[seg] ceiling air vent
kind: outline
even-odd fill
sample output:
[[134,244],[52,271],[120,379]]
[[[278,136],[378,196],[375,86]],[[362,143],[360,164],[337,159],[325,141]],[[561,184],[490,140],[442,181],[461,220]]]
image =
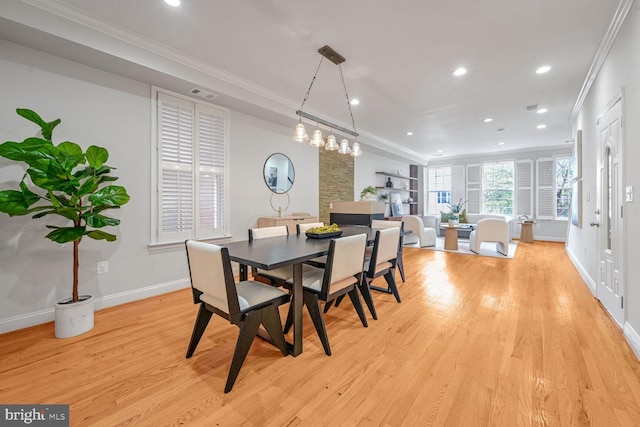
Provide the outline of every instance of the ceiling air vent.
[[217,97],[217,94],[203,90],[204,89],[195,88],[193,88],[188,92],[192,94],[208,100],[212,100]]
[[534,111],[538,109],[539,103],[537,104],[529,105],[525,107],[527,111]]

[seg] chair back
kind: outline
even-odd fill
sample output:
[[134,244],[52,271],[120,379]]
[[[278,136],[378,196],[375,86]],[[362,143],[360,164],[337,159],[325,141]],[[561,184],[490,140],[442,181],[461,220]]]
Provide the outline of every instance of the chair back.
[[289,235],[287,226],[271,226],[273,227],[254,228],[248,230],[249,236],[249,241],[257,240],[264,238],[280,236],[285,236]]
[[323,298],[342,289],[360,282],[363,271],[364,258],[366,243],[366,234],[358,234],[350,236],[334,239],[330,243],[320,297]]
[[478,221],[476,227],[478,237],[495,239],[500,240],[509,239],[509,225],[507,221],[503,219],[495,218],[485,218]]
[[320,227],[324,226],[324,222],[316,222],[312,223],[306,223],[296,224],[297,235],[302,234],[303,234],[311,228]]
[[227,248],[207,243],[187,239],[185,243],[192,288],[194,292],[194,303],[205,302],[228,316],[240,312],[239,302],[234,280]]
[[390,267],[395,267],[398,255],[400,240],[401,228],[397,227],[382,229],[377,230],[372,253],[371,259],[369,263],[369,269],[367,274],[371,277],[377,272]]

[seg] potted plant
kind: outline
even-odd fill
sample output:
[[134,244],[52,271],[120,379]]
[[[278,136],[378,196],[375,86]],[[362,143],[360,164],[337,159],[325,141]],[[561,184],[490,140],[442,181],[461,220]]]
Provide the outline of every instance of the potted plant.
[[460,198],[457,204],[450,204],[448,205],[450,210],[451,211],[447,214],[449,222],[455,224],[453,225],[457,225],[464,206],[467,202],[467,201],[462,202],[462,198]]
[[389,198],[389,194],[388,193],[384,193],[379,196],[379,199],[384,202],[388,202]]
[[[70,226],[45,225],[50,231],[45,237],[58,244],[73,243],[73,281],[71,297],[57,302],[55,310],[55,325],[56,337],[62,338],[81,334],[93,328],[93,296],[78,295],[79,244],[85,236],[97,240],[116,241],[116,236],[99,229],[108,226],[117,226],[121,220],[103,215],[106,210],[118,208],[128,202],[130,198],[124,187],[107,184],[118,179],[110,174],[113,168],[105,164],[109,156],[107,149],[91,145],[84,153],[80,146],[72,142],[66,141],[54,146],[51,133],[61,120],[46,122],[34,111],[26,109],[16,109],[19,115],[39,126],[41,137],[28,137],[22,142],[8,141],[0,145],[0,156],[15,161],[26,163],[27,169],[19,185],[19,190],[12,189],[0,191],[0,211],[11,216],[34,214],[31,218],[36,219],[55,214],[71,222]],[[32,186],[27,185],[27,176]]]
[[361,199],[371,200],[373,196],[377,196],[377,190],[375,187],[371,186],[367,186],[362,190],[360,195]]

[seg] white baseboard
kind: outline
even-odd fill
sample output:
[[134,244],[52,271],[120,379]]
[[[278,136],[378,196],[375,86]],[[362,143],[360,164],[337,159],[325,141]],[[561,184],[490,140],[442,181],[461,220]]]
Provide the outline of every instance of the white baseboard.
[[549,236],[536,236],[535,235],[534,240],[539,241],[543,241],[560,242],[564,242],[566,241],[565,237]]
[[569,258],[575,267],[578,271],[583,280],[592,294],[595,298],[596,292],[596,284],[571,251],[567,247],[566,252]]
[[638,359],[640,360],[640,336],[633,328],[628,322],[624,322],[623,331],[624,335]]
[[[189,287],[190,283],[189,278],[163,283],[142,288],[96,298],[94,304],[95,310],[98,310],[123,304],[167,293]],[[0,334],[9,332],[53,321],[54,319],[54,309],[52,308],[9,318],[0,320]]]

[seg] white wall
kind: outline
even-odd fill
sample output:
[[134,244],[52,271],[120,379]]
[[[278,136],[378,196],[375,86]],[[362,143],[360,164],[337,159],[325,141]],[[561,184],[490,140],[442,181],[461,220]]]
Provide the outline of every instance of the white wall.
[[[115,214],[123,223],[113,229],[119,240],[112,243],[84,239],[80,247],[80,293],[96,295],[98,308],[114,305],[188,286],[188,273],[183,247],[149,249],[151,226],[151,85],[124,78],[0,40],[0,91],[4,100],[0,105],[0,143],[9,140],[22,141],[25,137],[34,135],[38,129],[15,113],[15,107],[34,109],[46,120],[63,119],[54,133],[54,143],[70,139],[85,148],[92,144],[103,146],[110,151],[109,164],[117,167],[115,174],[131,196],[131,201]],[[0,333],[52,320],[53,301],[70,296],[72,277],[72,244],[62,246],[45,239],[46,223],[57,223],[48,217],[38,220],[0,214]],[[262,172],[264,161],[273,151],[288,154],[296,169],[296,180],[292,190],[289,212],[297,211],[318,212],[318,152],[310,147],[292,143],[289,129],[232,111],[230,115],[230,151],[231,231],[235,239],[247,239],[247,228],[255,226],[257,216],[274,214],[269,205],[270,192],[264,183]],[[16,188],[23,169],[6,159],[0,159],[0,189]],[[97,275],[96,262],[109,261],[109,274]]]
[[[570,227],[568,246],[568,252],[587,281],[592,287],[597,279],[598,254],[596,253],[597,229],[589,227],[588,223],[595,220],[597,173],[596,159],[598,146],[598,137],[596,129],[596,119],[611,99],[622,90],[624,96],[623,103],[623,149],[625,174],[622,185],[635,187],[637,200],[640,181],[640,169],[636,164],[640,159],[640,123],[637,119],[640,115],[640,56],[637,51],[640,44],[640,5],[636,2],[632,7],[611,50],[590,91],[574,124],[574,129],[583,129],[583,224],[582,228]],[[626,287],[625,305],[626,321],[624,327],[625,333],[637,354],[640,354],[640,341],[636,331],[640,331],[640,264],[636,261],[640,248],[640,207],[637,201],[624,204],[625,224],[624,256]],[[585,196],[590,194],[590,200]]]

